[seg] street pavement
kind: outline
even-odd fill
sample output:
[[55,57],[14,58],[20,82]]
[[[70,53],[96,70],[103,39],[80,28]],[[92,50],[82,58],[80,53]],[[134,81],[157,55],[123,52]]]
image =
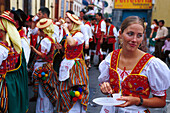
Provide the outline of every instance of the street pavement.
[[[87,113],[100,113],[100,110],[102,106],[97,105],[91,101],[95,98],[106,96],[102,94],[100,90],[98,79],[99,74],[100,74],[98,69],[97,68],[97,67],[92,66],[90,70],[89,69],[89,74],[90,90],[90,94],[88,106]],[[170,87],[167,91],[167,106],[163,108],[159,108],[158,110],[158,108],[150,109],[151,113],[170,113]],[[29,105],[29,109],[28,113],[35,113],[36,103],[34,102],[30,102]],[[29,97],[30,99],[33,95],[32,88],[32,86],[29,86]],[[56,111],[55,113],[57,113]]]

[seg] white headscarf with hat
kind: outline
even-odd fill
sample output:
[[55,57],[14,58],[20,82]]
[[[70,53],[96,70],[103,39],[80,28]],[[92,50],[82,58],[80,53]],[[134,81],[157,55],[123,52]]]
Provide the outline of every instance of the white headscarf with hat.
[[21,43],[21,39],[19,33],[16,28],[14,24],[8,20],[4,18],[0,18],[0,29],[2,29],[2,30],[7,32],[6,35],[6,41],[8,42],[8,46],[11,46],[11,41],[13,45],[15,50],[18,52],[16,53],[20,53],[22,50]]
[[45,34],[52,38],[55,43],[54,37],[53,39],[52,35],[54,34],[54,27],[53,23],[51,19],[44,18],[40,20],[36,25],[40,30],[41,28],[44,33]]

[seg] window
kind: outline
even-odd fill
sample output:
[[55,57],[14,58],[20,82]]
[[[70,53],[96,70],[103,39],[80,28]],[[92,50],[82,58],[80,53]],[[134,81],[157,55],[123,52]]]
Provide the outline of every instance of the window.
[[76,13],[76,5],[74,5],[74,10]]
[[45,7],[45,0],[41,0],[40,3],[40,7]]
[[66,12],[68,9],[68,0],[66,3]]
[[64,18],[64,1],[66,0],[61,0],[61,17]]

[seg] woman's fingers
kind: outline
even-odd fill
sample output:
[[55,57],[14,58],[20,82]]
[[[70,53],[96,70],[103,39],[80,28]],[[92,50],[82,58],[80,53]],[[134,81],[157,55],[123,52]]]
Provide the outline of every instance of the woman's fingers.
[[117,106],[115,107],[124,107],[132,105],[138,105],[139,101],[140,101],[139,97],[127,96],[123,96],[117,99],[117,100],[121,101],[119,100],[123,101],[127,101],[125,103]]
[[111,95],[112,91],[110,84],[108,82],[104,82],[101,86],[100,88],[103,93],[110,93]]

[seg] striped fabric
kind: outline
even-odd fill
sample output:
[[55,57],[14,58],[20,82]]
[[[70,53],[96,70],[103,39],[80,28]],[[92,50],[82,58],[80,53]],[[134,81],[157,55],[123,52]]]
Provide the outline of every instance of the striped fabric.
[[8,95],[6,82],[4,78],[3,79],[1,75],[0,80],[0,113],[6,113],[7,112],[8,104]]
[[[46,63],[48,64],[45,64],[41,67],[40,67],[34,71],[33,76],[34,81],[34,85],[33,90],[35,94],[33,95],[38,96],[38,89],[39,83],[42,87],[42,88],[46,95],[49,99],[50,101],[53,105],[54,106],[55,106],[57,98],[57,95],[54,84],[54,80],[53,71],[51,70],[52,66],[51,63]],[[43,72],[46,72],[44,73],[48,74],[48,78],[47,76],[45,80],[43,80],[42,77],[39,77],[39,73],[40,74]]]
[[87,110],[87,105],[89,98],[89,82],[88,73],[84,60],[80,59],[82,60],[75,60],[75,64],[74,65],[70,71],[70,78],[65,81],[62,82],[61,81],[59,86],[57,86],[59,90],[59,92],[58,92],[60,97],[58,97],[58,103],[57,108],[58,112],[68,112],[73,106],[76,102],[73,102],[71,97],[69,93],[70,93],[70,92],[74,86],[78,86],[82,88],[83,90],[82,94],[83,96],[81,100],[80,101],[82,105],[84,105],[85,110]]

